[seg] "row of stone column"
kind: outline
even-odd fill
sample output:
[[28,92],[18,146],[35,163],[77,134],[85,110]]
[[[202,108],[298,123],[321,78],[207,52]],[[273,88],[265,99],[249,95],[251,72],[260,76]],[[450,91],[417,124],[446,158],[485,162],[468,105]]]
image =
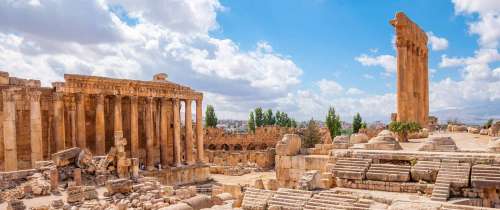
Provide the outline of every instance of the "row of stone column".
[[[168,140],[169,120],[167,107],[170,102],[168,98],[160,98],[160,159],[162,166],[168,165],[167,160],[170,155],[174,155],[174,162],[176,166],[182,166],[180,127],[180,98],[171,99],[173,104],[174,154],[168,154]],[[19,99],[19,95],[13,91],[5,90],[3,94],[3,129],[5,164],[5,171],[17,170],[16,121],[16,103]],[[185,105],[185,124],[186,144],[185,152],[187,165],[203,161],[202,100],[196,100],[196,142],[193,141],[191,99],[184,99]],[[43,159],[42,144],[42,123],[39,91],[33,91],[28,93],[30,104],[30,129],[31,159],[33,167],[35,162]],[[64,106],[63,93],[55,92],[53,96],[53,123],[54,139],[57,151],[66,149],[65,140]],[[145,119],[146,139],[146,165],[147,169],[153,169],[155,161],[154,136],[153,112],[154,106],[154,97],[146,97],[146,115]],[[96,95],[95,137],[96,155],[105,155],[105,116],[104,109],[105,95]],[[76,146],[86,149],[85,94],[76,94],[76,121],[72,135],[76,136]],[[130,126],[131,157],[139,157],[138,103],[138,96],[130,96]],[[121,99],[122,95],[114,95],[113,105],[114,109],[114,132],[123,134]],[[192,151],[194,143],[197,145],[196,158]]]
[[428,118],[428,83],[427,50],[418,48],[418,47],[405,41],[397,42],[398,60],[397,58],[398,66],[397,91],[398,92],[397,105],[398,115],[397,117],[399,121],[412,121],[417,122],[424,126],[427,124]]

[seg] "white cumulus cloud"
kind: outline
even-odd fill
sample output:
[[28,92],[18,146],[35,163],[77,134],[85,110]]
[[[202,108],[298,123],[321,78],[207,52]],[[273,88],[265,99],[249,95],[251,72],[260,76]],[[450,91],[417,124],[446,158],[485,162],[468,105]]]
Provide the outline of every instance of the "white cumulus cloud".
[[442,37],[435,36],[433,32],[429,32],[427,33],[428,37],[428,41],[431,46],[431,49],[435,51],[437,51],[444,50],[448,48],[448,40]]

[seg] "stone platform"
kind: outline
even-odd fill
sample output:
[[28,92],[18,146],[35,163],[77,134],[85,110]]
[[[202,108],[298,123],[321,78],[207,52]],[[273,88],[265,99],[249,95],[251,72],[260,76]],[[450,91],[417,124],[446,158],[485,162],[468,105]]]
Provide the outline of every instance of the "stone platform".
[[160,170],[146,171],[141,171],[140,174],[144,176],[150,177],[154,177],[158,178],[162,185],[181,185],[195,183],[199,183],[203,182],[208,181],[210,172],[209,171],[209,166],[205,164],[193,164],[195,165],[190,165],[178,167],[172,167]]

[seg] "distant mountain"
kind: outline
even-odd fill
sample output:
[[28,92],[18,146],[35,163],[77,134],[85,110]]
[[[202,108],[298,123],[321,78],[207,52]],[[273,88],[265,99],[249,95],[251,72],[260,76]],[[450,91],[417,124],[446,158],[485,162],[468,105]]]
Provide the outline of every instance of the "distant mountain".
[[464,123],[469,124],[474,124],[481,125],[485,123],[489,119],[493,119],[500,120],[500,101],[499,103],[495,103],[483,105],[479,105],[463,108],[458,108],[450,109],[435,111],[431,112],[431,115],[438,117],[439,123],[445,123],[449,120],[457,120]]

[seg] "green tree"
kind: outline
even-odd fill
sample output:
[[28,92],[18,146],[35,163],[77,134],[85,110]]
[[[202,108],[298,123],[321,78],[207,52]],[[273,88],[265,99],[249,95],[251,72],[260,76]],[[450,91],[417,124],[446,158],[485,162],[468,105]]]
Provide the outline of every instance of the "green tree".
[[305,148],[311,148],[313,147],[320,142],[321,139],[319,129],[317,124],[315,120],[313,119],[311,119],[308,123],[306,128],[304,131],[302,142],[302,147]]
[[297,128],[297,123],[295,119],[292,119],[291,122],[291,126],[289,127],[296,128]]
[[367,123],[365,122],[364,121],[361,125],[362,130],[363,129],[366,129],[367,127]]
[[255,120],[253,111],[251,112],[250,113],[248,123],[248,128],[251,133],[255,133],[256,126],[255,125]]
[[267,125],[274,125],[276,122],[275,116],[273,114],[272,109],[268,109],[264,114],[263,119],[264,117],[264,123],[262,124]]
[[206,109],[205,120],[205,126],[207,127],[211,127],[213,128],[217,126],[218,120],[213,107],[212,105],[208,105]]
[[419,132],[422,127],[419,124],[415,122],[402,122],[394,121],[389,124],[389,130],[397,134],[398,136],[398,141],[403,142],[408,142],[408,137],[409,133]]
[[493,119],[489,119],[485,124],[483,127],[486,129],[490,128],[491,127],[493,123]]
[[353,119],[352,126],[352,132],[354,133],[358,133],[360,128],[362,127],[362,119],[359,113],[356,113],[356,114]]
[[265,124],[264,123],[263,111],[261,107],[259,107],[255,109],[255,121],[256,127],[261,127]]
[[334,107],[330,107],[326,118],[326,124],[330,132],[330,134],[332,139],[336,136],[341,135],[341,131],[342,127],[341,125],[340,116],[335,114],[335,110]]

